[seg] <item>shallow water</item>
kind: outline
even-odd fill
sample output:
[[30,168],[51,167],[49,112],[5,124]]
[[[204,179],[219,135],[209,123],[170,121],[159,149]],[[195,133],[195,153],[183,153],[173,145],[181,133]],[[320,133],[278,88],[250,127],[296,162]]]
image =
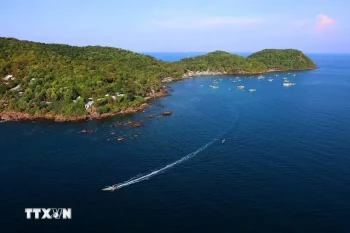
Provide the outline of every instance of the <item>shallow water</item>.
[[[152,105],[143,112],[132,115],[82,123],[58,123],[46,121],[30,122],[5,122],[0,124],[0,163],[1,205],[0,232],[185,232],[349,232],[350,202],[350,55],[320,55],[311,55],[320,69],[302,72],[279,73],[277,78],[274,73],[266,74],[264,79],[240,77],[238,82],[235,76],[204,76],[170,84],[174,91],[171,96],[154,100]],[[46,208],[54,207],[72,208],[72,220],[26,220],[24,210],[31,207]],[[194,155],[146,179],[111,193],[100,191],[104,186],[122,183],[134,177],[141,177],[175,162],[211,143]],[[144,128],[112,127],[117,121],[146,119]],[[149,119],[148,114],[157,113],[166,110],[173,110],[173,116]],[[172,60],[187,56],[183,54],[153,54],[160,58]],[[138,138],[117,142],[117,136],[139,134]],[[295,82],[296,86],[282,87],[283,77]],[[90,134],[76,134],[83,129],[95,130]],[[218,80],[219,89],[210,88],[214,80]],[[244,85],[247,90],[239,91],[236,85]],[[249,93],[248,88],[256,88],[256,93]],[[220,143],[222,138],[226,139],[225,144]],[[272,82],[266,81],[270,77],[274,78]]]

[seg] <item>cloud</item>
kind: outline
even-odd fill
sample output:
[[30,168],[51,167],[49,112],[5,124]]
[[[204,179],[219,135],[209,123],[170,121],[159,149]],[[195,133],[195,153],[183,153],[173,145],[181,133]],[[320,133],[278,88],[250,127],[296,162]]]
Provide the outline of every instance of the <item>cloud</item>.
[[322,30],[334,24],[335,22],[335,20],[324,14],[318,14],[317,16],[317,20],[315,26],[316,29],[318,30]]
[[155,23],[156,26],[164,28],[177,29],[203,29],[217,27],[234,27],[238,26],[258,24],[263,22],[263,20],[258,18],[248,18],[226,17],[209,17],[207,18],[192,18],[194,19],[189,18],[185,18],[169,20],[162,21]]

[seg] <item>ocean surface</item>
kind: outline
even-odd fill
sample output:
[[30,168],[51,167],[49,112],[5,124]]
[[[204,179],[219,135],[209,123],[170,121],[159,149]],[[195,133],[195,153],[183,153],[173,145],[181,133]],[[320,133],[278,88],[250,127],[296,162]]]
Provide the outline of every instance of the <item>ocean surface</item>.
[[[264,78],[240,76],[204,76],[169,84],[173,90],[170,96],[154,100],[145,111],[131,115],[87,122],[59,123],[48,121],[0,122],[0,232],[51,232],[144,232],[161,233],[184,232],[321,233],[350,233],[350,55],[335,55],[309,54],[319,67],[315,70],[301,72],[269,73]],[[24,208],[72,208],[72,220],[27,220]],[[115,127],[117,121],[139,120],[145,119],[145,125],[139,128]],[[151,54],[165,60],[176,60],[189,55],[187,53]],[[170,117],[147,118],[149,114],[159,113],[166,110],[174,111]],[[102,192],[101,188],[118,183],[121,188],[113,192]],[[289,87],[282,87],[284,77],[297,85]],[[124,141],[116,141],[119,135],[129,135]],[[83,129],[92,130],[92,133],[79,134]],[[237,90],[236,85],[244,85],[246,90]],[[219,89],[213,89],[208,85],[217,85]],[[257,92],[249,93],[249,88],[254,88]]]

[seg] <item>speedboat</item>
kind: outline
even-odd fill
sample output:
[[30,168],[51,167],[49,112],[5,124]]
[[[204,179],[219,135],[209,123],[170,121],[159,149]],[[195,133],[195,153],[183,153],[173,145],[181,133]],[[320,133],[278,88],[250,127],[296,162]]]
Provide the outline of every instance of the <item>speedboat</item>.
[[288,82],[284,82],[283,85],[284,86],[288,87],[289,86],[293,86],[296,84],[294,83]]
[[104,191],[111,191],[111,192],[116,190],[117,189],[119,188],[116,186],[106,186],[106,187],[101,190]]

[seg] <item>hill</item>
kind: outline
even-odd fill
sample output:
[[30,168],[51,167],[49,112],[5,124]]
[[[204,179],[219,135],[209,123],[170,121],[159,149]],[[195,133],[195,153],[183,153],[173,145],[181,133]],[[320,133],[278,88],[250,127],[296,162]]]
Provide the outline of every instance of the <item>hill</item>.
[[187,70],[194,71],[200,71],[219,72],[228,74],[247,73],[261,73],[266,71],[267,69],[266,65],[256,60],[229,53],[224,51],[215,51],[204,55],[181,59],[178,63],[185,67]]
[[266,49],[252,54],[247,57],[260,62],[267,66],[268,69],[281,70],[299,70],[312,69],[317,68],[313,61],[300,51],[293,49]]
[[3,102],[0,106],[0,110],[15,110],[40,115],[46,114],[67,116],[86,115],[84,104],[91,98],[95,101],[98,113],[115,113],[141,104],[149,93],[158,92],[161,88],[160,78],[168,76],[181,77],[181,72],[174,70],[173,64],[157,60],[153,57],[115,48],[95,46],[80,47],[57,44],[49,44],[37,43],[9,38],[0,38],[0,77],[5,77],[12,74],[14,78],[7,80],[2,79],[0,83],[0,98]]
[[46,118],[63,120],[82,119],[86,116],[100,117],[131,111],[138,108],[149,98],[163,95],[162,90],[162,79],[169,77],[173,79],[180,79],[184,77],[209,74],[248,74],[268,72],[272,69],[282,70],[309,69],[316,67],[314,63],[300,51],[294,50],[264,50],[253,54],[247,58],[222,51],[211,52],[205,55],[186,58],[176,62],[166,62],[153,57],[117,48],[96,46],[88,46],[82,47],[59,44],[48,44],[19,40],[12,38],[0,38],[0,119]]

